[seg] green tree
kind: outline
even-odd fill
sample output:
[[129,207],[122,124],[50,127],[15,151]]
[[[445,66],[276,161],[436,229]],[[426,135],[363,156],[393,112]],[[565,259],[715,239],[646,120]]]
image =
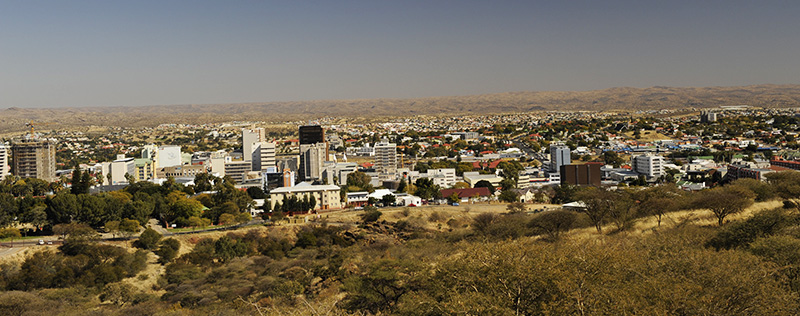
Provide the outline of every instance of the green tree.
[[511,190],[503,190],[498,197],[499,200],[504,202],[513,203],[518,201],[519,197],[519,196],[515,191]]
[[159,243],[162,237],[162,235],[149,227],[143,231],[136,242],[134,244],[135,247],[148,250],[155,250]]
[[354,276],[345,280],[343,286],[347,294],[341,304],[348,311],[366,311],[372,314],[391,313],[405,295],[412,293],[422,286],[416,282],[415,276],[420,268],[410,260],[382,259],[369,265],[363,274]]
[[137,221],[132,219],[122,219],[124,220],[120,221],[119,228],[120,234],[122,235],[126,238],[128,238],[134,234],[139,231],[140,225],[141,224]]
[[180,244],[179,241],[173,238],[167,238],[162,240],[159,247],[154,253],[159,256],[158,262],[162,264],[166,264],[170,262],[177,257],[177,254],[180,248]]
[[363,191],[374,192],[374,187],[370,184],[371,180],[371,177],[365,173],[360,171],[356,171],[348,174],[346,181],[347,186],[353,186],[358,188]]
[[235,219],[234,215],[229,213],[225,213],[219,216],[219,224],[221,225],[225,225],[233,223]]
[[695,202],[698,208],[705,208],[710,210],[718,220],[719,226],[722,226],[726,217],[740,212],[754,203],[755,195],[752,191],[746,189],[738,186],[725,186],[712,189],[701,191]]
[[614,206],[614,194],[604,189],[591,187],[576,193],[575,199],[585,204],[585,208],[584,211],[596,229],[598,233],[602,233],[602,225],[608,216]]
[[420,178],[415,181],[416,190],[415,194],[423,199],[428,200],[441,197],[441,189],[438,185],[434,184],[433,180],[429,178]]
[[475,188],[484,187],[488,188],[491,194],[494,194],[495,190],[494,186],[488,181],[484,180],[481,180],[474,184],[474,186]]
[[453,192],[450,196],[447,197],[449,203],[452,204],[458,203],[461,200],[458,193],[457,192]]
[[381,201],[384,206],[389,206],[395,203],[396,201],[396,197],[392,194],[387,194],[383,196],[382,195]]
[[559,240],[561,234],[570,230],[576,221],[577,215],[575,212],[563,210],[558,210],[554,211],[549,211],[541,213],[534,217],[528,224],[529,227],[533,229],[535,234],[541,235],[544,234],[551,241]]
[[116,235],[119,234],[120,230],[119,231],[120,221],[109,221],[104,224],[104,228],[107,233],[111,233],[113,238],[116,238]]

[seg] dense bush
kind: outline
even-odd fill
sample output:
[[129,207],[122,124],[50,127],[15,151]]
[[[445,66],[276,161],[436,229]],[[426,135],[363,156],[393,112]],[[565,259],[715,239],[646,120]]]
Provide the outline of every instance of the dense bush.
[[796,216],[790,215],[784,209],[775,209],[762,211],[743,221],[733,223],[723,228],[711,239],[705,244],[716,249],[728,249],[741,247],[745,247],[758,238],[774,234],[783,228],[793,224],[797,221]]

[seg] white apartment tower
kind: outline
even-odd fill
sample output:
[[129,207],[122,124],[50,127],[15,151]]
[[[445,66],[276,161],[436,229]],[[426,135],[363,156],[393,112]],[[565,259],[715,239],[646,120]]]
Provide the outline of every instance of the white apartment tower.
[[389,143],[387,139],[384,139],[380,142],[375,144],[374,148],[375,154],[375,167],[377,172],[381,174],[395,174],[397,170],[397,159],[396,144],[392,143]]
[[664,174],[664,160],[662,156],[650,154],[634,156],[632,158],[632,169],[636,172],[644,175],[648,177],[648,178],[659,177]]
[[7,176],[10,169],[8,163],[8,150],[7,148],[4,144],[0,144],[0,180],[3,180]]

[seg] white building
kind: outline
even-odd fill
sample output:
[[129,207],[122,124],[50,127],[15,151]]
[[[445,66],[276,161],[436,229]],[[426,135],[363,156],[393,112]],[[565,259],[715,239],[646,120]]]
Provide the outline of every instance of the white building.
[[[257,150],[260,143],[265,141],[265,134],[263,128],[242,128],[242,135],[243,160],[249,162],[255,160],[259,160],[260,156]],[[257,170],[254,167],[253,170]]]
[[560,173],[560,166],[571,164],[571,156],[570,147],[563,145],[554,145],[550,147],[550,173]]
[[664,174],[664,161],[663,157],[658,155],[647,154],[643,155],[633,156],[631,164],[633,171],[646,176],[649,178],[659,177]]
[[274,209],[276,204],[292,197],[292,196],[296,197],[300,200],[303,200],[305,196],[314,197],[317,203],[314,210],[339,209],[343,207],[340,201],[340,187],[333,185],[313,185],[308,182],[304,182],[291,187],[280,187],[270,191],[270,209]]
[[134,158],[127,158],[123,155],[118,155],[118,159],[111,162],[106,162],[102,163],[103,185],[110,185],[125,184],[129,182],[124,175],[128,174],[135,177],[136,173],[136,168]]
[[170,167],[174,166],[178,166],[182,164],[181,147],[176,145],[170,145],[166,146],[159,146],[155,156],[156,156],[157,165],[156,168]]
[[253,145],[257,145],[253,159],[253,170],[256,171],[266,172],[270,168],[276,167],[276,144],[273,142],[260,142]]
[[358,170],[358,163],[338,162],[325,162],[322,177],[327,180],[326,184],[345,185],[349,174]]
[[496,174],[481,174],[478,172],[464,172],[463,177],[464,181],[470,185],[470,187],[474,188],[476,183],[483,180],[487,181],[493,185],[496,188],[500,186],[500,182],[504,179]]
[[2,180],[7,176],[10,169],[10,167],[8,164],[8,149],[4,144],[0,144],[0,180]]
[[379,174],[386,175],[395,175],[397,168],[397,159],[396,144],[387,142],[389,141],[385,139],[380,142],[375,144],[375,166],[376,170]]
[[432,179],[434,184],[438,185],[442,188],[449,188],[454,186],[457,182],[456,171],[454,168],[443,168],[441,169],[428,169],[426,173],[414,172],[409,172],[409,182],[414,183],[417,179],[422,178],[427,178]]

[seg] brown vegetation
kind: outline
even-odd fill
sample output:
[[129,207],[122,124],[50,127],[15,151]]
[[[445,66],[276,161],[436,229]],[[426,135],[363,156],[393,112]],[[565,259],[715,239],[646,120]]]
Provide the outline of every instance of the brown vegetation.
[[239,104],[222,104],[125,107],[98,107],[35,109],[11,108],[0,111],[0,132],[21,131],[26,123],[32,121],[52,123],[45,129],[74,128],[79,127],[85,130],[98,126],[136,127],[172,123],[202,124],[242,120],[246,121],[261,120],[265,121],[305,119],[329,116],[356,116],[360,117],[459,114],[490,114],[516,112],[585,110],[600,111],[637,109],[642,110],[677,109],[690,107],[701,108],[742,104],[764,107],[795,107],[800,105],[800,85],[754,85],[734,87],[665,87],[635,88],[625,87],[588,91],[538,91],[512,92],[466,96],[456,96],[403,99],[322,100],[312,101],[251,103]]

